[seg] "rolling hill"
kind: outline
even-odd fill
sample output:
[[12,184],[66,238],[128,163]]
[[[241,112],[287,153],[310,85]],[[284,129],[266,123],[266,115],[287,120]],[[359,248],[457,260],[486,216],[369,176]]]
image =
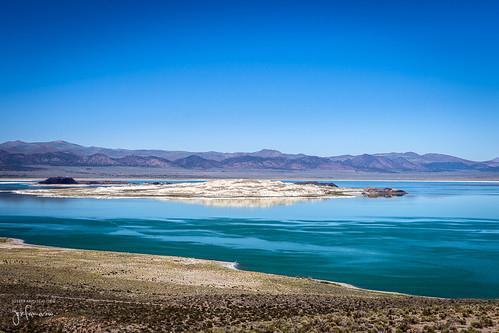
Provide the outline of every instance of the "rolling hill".
[[63,141],[38,142],[8,141],[0,145],[0,170],[25,170],[60,166],[73,167],[119,167],[169,169],[234,171],[255,170],[290,171],[340,171],[401,174],[406,173],[471,172],[479,173],[484,172],[499,173],[499,158],[489,161],[472,161],[449,155],[430,153],[421,155],[413,152],[332,156],[326,157],[313,156],[302,154],[287,154],[274,150],[265,149],[260,151],[247,153],[243,152],[229,153],[215,152],[198,152],[155,150],[136,150],[89,147]]

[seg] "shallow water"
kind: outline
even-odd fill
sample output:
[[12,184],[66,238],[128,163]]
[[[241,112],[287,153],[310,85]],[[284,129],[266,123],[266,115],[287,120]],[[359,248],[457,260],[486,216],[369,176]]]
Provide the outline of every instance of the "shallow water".
[[402,188],[411,194],[400,198],[347,198],[300,202],[292,205],[263,208],[226,208],[205,206],[196,204],[145,199],[79,199],[41,198],[10,193],[13,189],[30,188],[31,184],[0,181],[0,235],[24,239],[31,243],[76,248],[122,251],[184,256],[237,262],[241,269],[317,278],[348,283],[365,288],[431,296],[499,298],[499,183],[443,182],[396,182],[336,181],[340,186],[361,187],[373,186]]

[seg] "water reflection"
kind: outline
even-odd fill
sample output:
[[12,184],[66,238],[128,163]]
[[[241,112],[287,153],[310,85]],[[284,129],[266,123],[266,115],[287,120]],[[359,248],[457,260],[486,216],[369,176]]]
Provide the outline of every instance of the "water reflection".
[[277,206],[289,206],[301,202],[323,201],[331,199],[329,198],[317,198],[295,197],[268,197],[266,198],[197,198],[175,199],[159,199],[162,200],[175,201],[175,202],[201,205],[210,207],[229,208],[269,208]]

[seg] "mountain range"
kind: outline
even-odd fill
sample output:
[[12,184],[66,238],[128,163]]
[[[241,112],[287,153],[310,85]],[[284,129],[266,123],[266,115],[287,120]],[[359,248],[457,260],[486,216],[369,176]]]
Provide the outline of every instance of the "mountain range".
[[63,141],[39,142],[8,141],[0,145],[0,170],[27,170],[31,168],[48,168],[56,166],[87,167],[134,167],[168,169],[203,170],[239,170],[310,171],[318,170],[387,173],[426,173],[462,171],[485,172],[499,172],[499,158],[488,161],[473,161],[449,155],[432,153],[424,154],[418,154],[413,152],[352,155],[346,155],[325,157],[313,156],[302,154],[288,154],[273,150],[266,149],[251,153],[239,152],[235,153],[171,151],[163,150],[136,150],[89,147]]

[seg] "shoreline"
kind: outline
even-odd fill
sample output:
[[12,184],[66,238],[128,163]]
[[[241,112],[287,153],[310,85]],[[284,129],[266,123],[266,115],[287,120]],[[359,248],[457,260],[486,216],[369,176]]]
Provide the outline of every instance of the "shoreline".
[[[172,258],[186,264],[210,263],[226,269],[250,273],[257,273],[279,277],[284,277],[294,279],[306,280],[321,283],[328,284],[358,291],[368,292],[398,296],[435,299],[448,300],[464,300],[467,298],[451,298],[422,295],[417,295],[393,291],[371,289],[359,287],[349,283],[308,277],[292,276],[274,273],[268,273],[257,271],[245,270],[238,268],[238,262],[233,262],[223,261],[212,259],[205,259],[190,257],[164,255],[130,252],[125,252],[88,249],[70,248],[38,244],[28,243],[23,240],[24,239],[7,237],[0,235],[0,249],[7,248],[30,248],[47,249],[63,251],[94,251],[104,253],[109,252],[114,253],[134,255],[155,256],[167,258]],[[473,298],[473,300],[482,301],[495,300],[497,299],[487,299]]]
[[[141,253],[127,252],[111,251],[95,250],[91,250],[76,248],[71,248],[54,246],[38,244],[28,243],[25,240],[18,238],[7,237],[0,235],[0,249],[7,248],[30,248],[47,249],[65,251],[88,251],[107,252],[111,252],[135,255],[155,256],[152,254]],[[189,257],[174,256],[164,255],[156,255],[159,256],[169,258],[175,258],[176,260],[180,260],[184,263],[189,264],[205,263],[209,263],[217,265],[224,268],[243,271],[237,268],[237,262],[229,262],[210,259],[204,259]]]
[[[341,283],[241,270],[233,263],[201,259],[132,253],[72,249],[29,244],[20,239],[0,238],[0,327],[1,331],[35,331],[40,332],[69,331],[106,332],[110,331],[131,332],[157,331],[222,332],[280,332],[340,331],[345,332],[368,331],[375,327],[380,331],[423,331],[440,331],[443,326],[456,331],[480,328],[479,332],[495,332],[499,327],[499,300],[443,299],[365,290]],[[36,315],[26,317],[21,314],[27,311]]]
[[397,292],[375,290],[358,287],[348,283],[313,278],[293,276],[245,270],[238,268],[238,263],[236,262],[221,261],[212,259],[203,259],[190,257],[163,255],[156,255],[143,253],[127,252],[82,249],[76,248],[70,248],[38,244],[28,243],[25,240],[18,238],[7,237],[0,235],[0,249],[9,248],[30,248],[47,249],[65,251],[86,251],[109,252],[134,255],[155,256],[169,258],[173,258],[176,260],[180,260],[184,263],[189,263],[193,264],[202,263],[209,263],[214,264],[226,269],[239,271],[240,272],[252,272],[296,279],[301,279],[338,286],[350,289],[369,292],[403,296],[414,297],[425,297],[445,299],[447,298],[414,295]]
[[[374,179],[370,178],[362,179],[323,177],[280,177],[282,178],[272,177],[267,178],[265,177],[256,177],[247,179],[262,179],[280,181],[302,181],[306,180],[317,181],[341,181],[364,182],[418,182],[429,183],[433,182],[438,183],[446,182],[461,183],[499,183],[499,178],[493,178],[437,178],[433,179],[429,178],[415,179]],[[165,181],[169,180],[174,181],[207,181],[217,179],[230,180],[241,179],[237,177],[228,177],[224,178],[220,177],[202,178],[162,177],[111,177],[108,176],[104,177],[74,177],[80,180],[87,181],[100,181],[104,180],[127,181],[136,181],[140,180],[149,181]],[[0,182],[31,182],[40,181],[46,179],[46,176],[36,178],[34,177],[4,177],[0,176]]]

